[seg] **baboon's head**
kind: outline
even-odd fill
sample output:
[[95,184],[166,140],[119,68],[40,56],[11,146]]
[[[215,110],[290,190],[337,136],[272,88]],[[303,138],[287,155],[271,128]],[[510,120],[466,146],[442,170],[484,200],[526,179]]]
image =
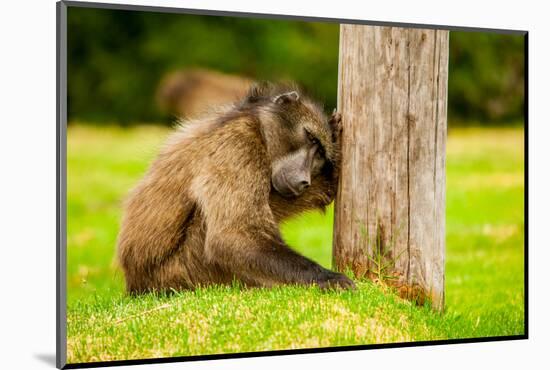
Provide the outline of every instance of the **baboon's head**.
[[248,97],[248,101],[257,104],[258,111],[262,126],[262,134],[267,148],[271,163],[271,180],[273,188],[284,197],[296,197],[302,194],[310,185],[314,178],[330,168],[336,156],[333,129],[321,107],[295,89],[283,86],[263,85],[252,90]]

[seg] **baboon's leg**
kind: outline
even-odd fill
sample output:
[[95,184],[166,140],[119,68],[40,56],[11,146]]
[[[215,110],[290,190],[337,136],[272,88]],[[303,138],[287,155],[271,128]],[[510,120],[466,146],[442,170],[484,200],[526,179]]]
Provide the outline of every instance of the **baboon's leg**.
[[131,194],[128,200],[118,239],[118,259],[125,273],[128,292],[142,292],[159,285],[156,281],[162,277],[164,269],[172,269],[167,262],[175,254],[185,238],[185,231],[194,211],[194,206],[178,189],[174,184],[176,180],[164,181],[155,181],[150,179],[149,173],[146,178]]

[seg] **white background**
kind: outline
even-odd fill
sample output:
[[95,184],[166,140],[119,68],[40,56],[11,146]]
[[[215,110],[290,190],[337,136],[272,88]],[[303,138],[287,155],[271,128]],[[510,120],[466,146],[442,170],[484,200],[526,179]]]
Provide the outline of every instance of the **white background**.
[[[10,0],[2,3],[0,34],[0,94],[0,260],[0,363],[2,368],[50,368],[54,367],[55,339],[55,108],[56,35],[55,0],[23,1]],[[530,30],[529,78],[529,196],[531,200],[529,212],[529,340],[478,344],[469,344],[241,359],[142,366],[139,369],[178,369],[337,368],[348,367],[358,369],[372,368],[441,369],[489,369],[548,368],[550,347],[548,265],[550,247],[548,234],[549,180],[549,157],[550,121],[547,117],[549,102],[550,40],[548,11],[544,1],[449,1],[386,0],[373,2],[340,0],[331,2],[284,0],[262,2],[241,0],[222,1],[142,0],[134,4],[360,19],[478,27]]]

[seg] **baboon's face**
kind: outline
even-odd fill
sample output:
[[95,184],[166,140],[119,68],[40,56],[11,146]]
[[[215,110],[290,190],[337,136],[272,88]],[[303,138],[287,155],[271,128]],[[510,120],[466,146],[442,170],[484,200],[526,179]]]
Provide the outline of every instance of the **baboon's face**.
[[321,170],[325,163],[324,153],[322,148],[314,137],[309,138],[310,135],[305,134],[309,139],[300,148],[291,152],[275,161],[272,166],[272,183],[275,190],[285,197],[295,197],[301,195],[310,185],[313,178],[320,174]]
[[291,124],[282,130],[279,137],[282,142],[279,146],[281,148],[280,156],[272,162],[272,184],[274,189],[283,196],[289,198],[300,196],[310,185],[313,179],[321,173],[323,168],[328,161],[326,151],[330,149],[332,134],[326,118],[316,107],[310,105],[306,102],[300,102],[297,95],[291,95],[290,105],[288,107],[288,114],[287,119]]

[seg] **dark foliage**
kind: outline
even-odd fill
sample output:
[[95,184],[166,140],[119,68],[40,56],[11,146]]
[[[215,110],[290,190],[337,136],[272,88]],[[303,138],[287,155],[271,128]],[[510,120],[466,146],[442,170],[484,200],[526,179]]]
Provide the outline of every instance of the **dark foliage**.
[[[143,122],[170,122],[171,118],[164,115],[158,110],[155,100],[155,92],[161,78],[168,72],[187,67],[201,67],[263,80],[294,80],[329,107],[337,105],[338,37],[339,28],[337,24],[276,20],[121,11],[78,8],[68,8],[68,72],[69,120],[129,124]],[[523,114],[523,80],[524,70],[523,37],[519,36],[458,32],[452,32],[450,46],[449,112],[451,120],[484,124],[519,121]]]

